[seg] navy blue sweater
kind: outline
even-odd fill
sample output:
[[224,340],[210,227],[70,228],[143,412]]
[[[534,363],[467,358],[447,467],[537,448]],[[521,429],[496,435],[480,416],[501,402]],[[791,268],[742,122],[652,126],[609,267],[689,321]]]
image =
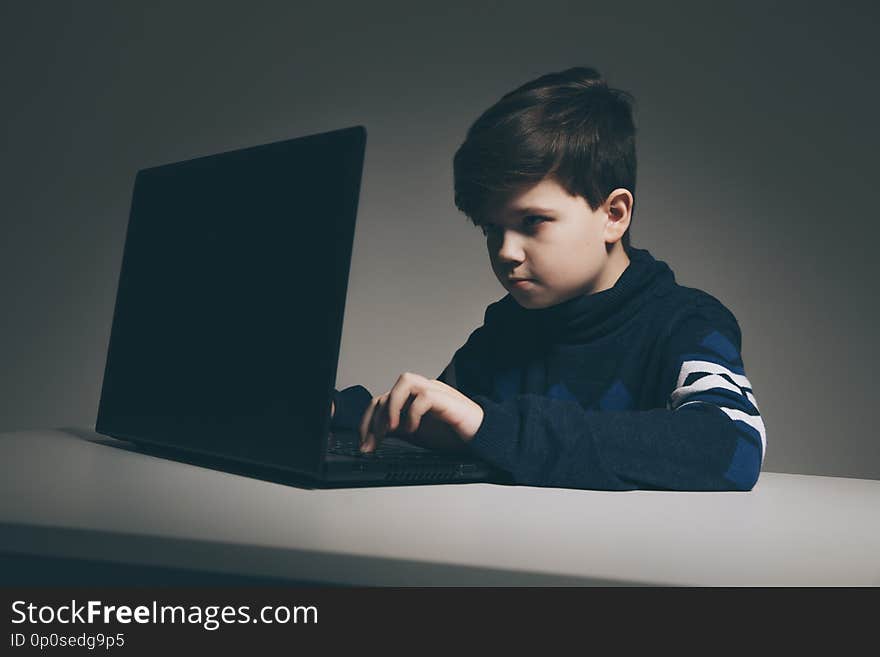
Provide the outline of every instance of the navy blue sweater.
[[[472,332],[439,378],[481,405],[485,418],[469,446],[476,456],[509,473],[517,484],[608,490],[751,490],[757,481],[766,449],[766,431],[741,356],[741,332],[736,318],[719,300],[704,291],[679,285],[667,264],[654,259],[647,250],[631,248],[629,265],[612,288],[540,309],[523,309],[509,294],[486,308],[483,325]],[[356,429],[373,395],[361,385],[334,392],[336,410],[332,426]]]

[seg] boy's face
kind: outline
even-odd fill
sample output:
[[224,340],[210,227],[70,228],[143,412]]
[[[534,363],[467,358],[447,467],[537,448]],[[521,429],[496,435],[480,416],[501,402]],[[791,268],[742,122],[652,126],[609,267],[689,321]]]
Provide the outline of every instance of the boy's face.
[[[493,271],[501,283],[521,306],[531,309],[553,306],[576,296],[594,293],[612,287],[629,263],[620,240],[629,224],[633,197],[627,189],[616,188],[596,211],[592,211],[585,198],[568,194],[558,183],[548,178],[510,199],[504,208],[494,212],[480,225],[485,234]],[[531,279],[527,282],[516,284],[509,277]]]

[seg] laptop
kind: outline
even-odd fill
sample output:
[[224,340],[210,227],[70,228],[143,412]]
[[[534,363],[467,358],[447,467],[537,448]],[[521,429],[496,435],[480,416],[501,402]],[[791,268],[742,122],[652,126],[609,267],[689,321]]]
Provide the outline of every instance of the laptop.
[[330,408],[337,368],[366,141],[365,127],[355,126],[139,170],[135,179],[95,432],[148,447],[169,448],[172,452],[293,473],[322,486],[508,481],[506,474],[475,458],[420,448],[400,438],[388,437],[376,454],[359,454],[357,430],[330,429]]

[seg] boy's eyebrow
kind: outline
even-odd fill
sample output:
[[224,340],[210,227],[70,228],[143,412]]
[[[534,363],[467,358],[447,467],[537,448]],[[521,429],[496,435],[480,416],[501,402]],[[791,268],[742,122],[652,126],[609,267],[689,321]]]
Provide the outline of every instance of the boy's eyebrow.
[[[555,211],[551,209],[528,206],[530,207],[514,208],[510,209],[510,214],[516,215],[539,214],[553,214]],[[490,221],[482,221],[481,224],[488,224],[493,223]]]
[[539,213],[553,213],[555,210],[536,207],[524,207],[520,208],[513,208],[512,213],[516,214]]

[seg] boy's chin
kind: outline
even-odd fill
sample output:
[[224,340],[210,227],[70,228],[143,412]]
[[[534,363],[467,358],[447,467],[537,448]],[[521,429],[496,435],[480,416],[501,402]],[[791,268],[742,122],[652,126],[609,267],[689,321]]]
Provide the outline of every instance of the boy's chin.
[[543,309],[558,305],[572,298],[572,295],[565,296],[557,294],[555,295],[551,294],[547,296],[527,295],[519,295],[510,293],[514,300],[522,307],[530,310]]
[[531,310],[539,309],[549,307],[557,303],[554,301],[548,301],[545,299],[537,299],[533,297],[527,297],[511,294],[514,300],[523,308]]

